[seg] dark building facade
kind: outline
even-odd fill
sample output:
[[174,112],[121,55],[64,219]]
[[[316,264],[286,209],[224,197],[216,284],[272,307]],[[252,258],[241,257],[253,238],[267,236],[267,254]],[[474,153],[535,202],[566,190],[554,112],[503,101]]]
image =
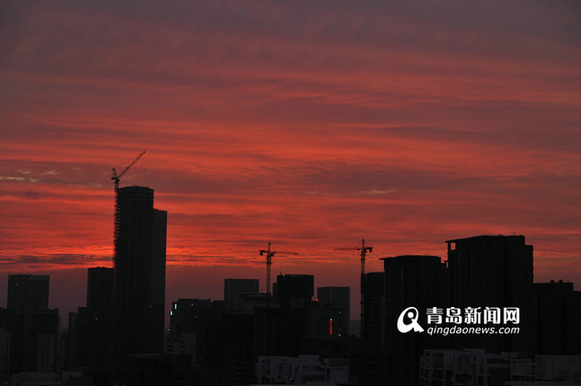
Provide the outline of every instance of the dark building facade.
[[581,351],[581,291],[574,291],[573,283],[560,281],[548,283],[535,283],[534,287],[537,340],[536,354],[571,355],[579,355]]
[[362,321],[362,338],[367,346],[383,347],[384,343],[385,329],[385,309],[386,305],[385,290],[385,272],[371,272],[365,274],[363,279],[365,293],[364,304],[364,317]]
[[296,308],[308,306],[314,294],[314,275],[293,274],[277,275],[277,281],[274,285],[274,295],[279,299],[281,306]]
[[224,279],[224,301],[228,302],[232,301],[241,294],[246,293],[259,293],[259,279]]
[[79,307],[76,313],[69,318],[69,330],[68,335],[69,345],[66,369],[82,369],[85,373],[94,377],[96,384],[106,384],[115,364],[115,318],[113,304],[113,286],[114,268],[97,267],[88,269],[86,307]]
[[347,336],[350,334],[350,309],[351,305],[350,300],[350,287],[319,287],[317,290],[318,305],[326,307],[333,307],[337,309],[337,315],[330,327],[331,333],[330,335]]
[[89,308],[99,308],[110,307],[113,303],[113,286],[114,268],[96,267],[88,269],[87,292],[86,306]]
[[117,359],[122,363],[126,362],[131,354],[159,354],[163,353],[166,237],[167,212],[153,209],[154,193],[151,188],[133,186],[118,189],[118,226],[116,237],[114,264],[114,289],[113,294],[116,322],[115,338]]
[[426,325],[424,318],[426,308],[437,307],[445,307],[447,303],[447,271],[446,266],[438,256],[409,255],[384,258],[386,311],[385,336],[384,342],[388,352],[392,382],[389,384],[398,385],[417,385],[419,381],[419,358],[423,349],[439,347],[442,343],[439,338],[413,332],[402,334],[397,327],[397,322],[400,315],[406,308],[411,307],[417,308],[421,316],[418,321],[422,325]]
[[7,309],[48,309],[49,283],[49,275],[38,275],[20,274],[18,275],[9,275],[8,280],[8,290]]
[[9,349],[9,373],[31,372],[38,371],[51,372],[56,370],[59,323],[58,309],[48,309],[49,283],[49,275],[9,275],[8,282],[8,288],[7,309],[3,316],[0,328],[9,333],[10,340]]
[[483,309],[487,307],[518,307],[520,311],[520,334],[492,335],[476,335],[464,336],[456,341],[457,348],[473,347],[485,349],[489,352],[516,351],[533,353],[535,345],[533,295],[533,246],[525,244],[525,236],[479,236],[448,241],[449,294],[450,304],[459,307],[479,307]]

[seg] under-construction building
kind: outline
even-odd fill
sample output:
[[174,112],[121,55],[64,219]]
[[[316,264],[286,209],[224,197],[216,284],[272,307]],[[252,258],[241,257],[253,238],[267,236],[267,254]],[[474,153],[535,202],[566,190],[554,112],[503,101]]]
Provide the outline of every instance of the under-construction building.
[[121,363],[126,362],[131,354],[155,353],[159,354],[163,352],[164,318],[165,278],[167,212],[153,208],[154,191],[146,187],[132,186],[117,189],[117,196],[114,269],[114,303],[116,318],[116,326],[115,337],[117,358]]

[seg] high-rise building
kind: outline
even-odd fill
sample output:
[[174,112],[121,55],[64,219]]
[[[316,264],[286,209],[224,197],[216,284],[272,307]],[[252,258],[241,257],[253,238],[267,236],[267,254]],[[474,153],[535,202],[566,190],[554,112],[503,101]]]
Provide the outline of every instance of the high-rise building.
[[483,348],[490,352],[513,351],[534,352],[533,272],[533,246],[525,244],[525,236],[499,236],[479,236],[447,241],[448,247],[449,291],[450,304],[462,308],[469,307],[483,310],[487,307],[515,307],[519,308],[519,334],[473,335],[462,336],[456,343],[456,348]]
[[6,328],[10,333],[11,346],[10,353],[10,374],[26,371],[54,371],[56,367],[56,348],[59,326],[58,309],[48,310],[49,276],[45,275],[27,275],[9,275],[6,319],[4,323]]
[[238,311],[242,310],[248,306],[250,302],[245,301],[246,294],[257,294],[259,290],[259,279],[224,279],[224,300],[229,311]]
[[231,301],[236,297],[243,293],[258,293],[259,279],[224,279],[224,299],[226,302]]
[[108,307],[113,304],[113,284],[114,268],[96,267],[88,269],[87,294],[87,307],[92,308],[99,308]]
[[[386,311],[385,336],[385,347],[389,350],[391,357],[389,365],[393,366],[391,378],[393,385],[417,385],[419,378],[418,370],[419,366],[419,357],[423,349],[438,347],[441,343],[439,337],[413,333],[404,334],[399,331],[397,325],[398,318],[407,307],[415,307],[422,316],[427,308],[445,306],[447,301],[447,271],[446,266],[438,256],[404,255],[394,257],[384,258]],[[425,325],[425,320],[421,317],[419,323]]]
[[338,309],[337,318],[333,322],[332,326],[330,326],[333,335],[346,336],[350,334],[350,287],[319,287],[317,290],[317,294],[318,302],[321,306],[334,307]]
[[161,354],[163,349],[166,245],[166,235],[167,213],[153,208],[154,190],[144,187],[133,186],[119,189],[117,197],[118,213],[118,228],[116,232],[114,267],[114,289],[113,293],[116,321],[116,334],[115,338],[117,357],[120,362],[125,362],[131,354],[155,353]]
[[367,345],[375,346],[379,347],[383,346],[383,342],[385,333],[385,272],[368,272],[363,277],[363,281],[365,294],[363,308],[364,315],[362,322],[362,337]]
[[277,281],[274,286],[274,295],[280,300],[280,304],[285,307],[299,308],[308,306],[314,294],[314,275],[291,274],[277,275]]
[[4,384],[8,384],[10,377],[10,368],[11,346],[12,334],[9,328],[8,319],[8,310],[4,308],[0,308],[0,381]]
[[97,267],[88,269],[86,307],[79,307],[73,318],[69,318],[69,339],[71,343],[70,356],[68,360],[70,368],[81,367],[94,373],[103,373],[113,368],[115,347],[115,325],[113,303],[113,286],[114,268]]
[[179,299],[175,302],[172,302],[172,305],[170,313],[170,336],[178,336],[183,333],[199,333],[200,329],[204,327],[203,324],[207,321],[211,303],[211,299]]
[[7,308],[10,309],[48,309],[49,289],[49,275],[39,275],[19,274],[17,275],[9,275],[8,282],[8,291]]
[[164,350],[166,354],[173,355],[186,355],[190,357],[192,364],[197,364],[199,359],[205,351],[206,337],[206,330],[210,312],[211,304],[210,299],[180,299],[172,303],[170,314],[170,325],[169,334],[166,338]]
[[574,291],[573,283],[560,281],[552,281],[548,283],[535,283],[534,288],[536,315],[537,346],[536,353],[541,354],[575,355],[581,352],[581,310],[581,291]]

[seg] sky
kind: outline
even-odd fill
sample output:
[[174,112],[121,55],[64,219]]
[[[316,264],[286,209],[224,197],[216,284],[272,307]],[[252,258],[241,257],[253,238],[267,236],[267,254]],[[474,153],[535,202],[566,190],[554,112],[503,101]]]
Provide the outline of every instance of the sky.
[[121,186],[137,185],[155,188],[155,207],[168,211],[167,298],[222,298],[224,277],[258,278],[264,290],[265,264],[257,252],[272,241],[273,249],[298,253],[274,256],[272,274],[314,273],[316,285],[350,285],[356,298],[359,275],[359,252],[334,249],[359,246],[362,238],[375,249],[367,258],[368,271],[382,271],[381,257],[408,254],[446,255],[446,240],[488,234],[523,235],[534,248],[535,281],[567,280],[581,291],[581,4],[577,1],[500,0],[321,1],[108,1],[2,1],[0,10],[0,305],[4,303],[8,273],[43,273],[51,275],[51,306],[71,310],[85,302],[86,267],[112,266],[114,193],[111,168],[121,171],[144,150],[146,154],[121,178]]

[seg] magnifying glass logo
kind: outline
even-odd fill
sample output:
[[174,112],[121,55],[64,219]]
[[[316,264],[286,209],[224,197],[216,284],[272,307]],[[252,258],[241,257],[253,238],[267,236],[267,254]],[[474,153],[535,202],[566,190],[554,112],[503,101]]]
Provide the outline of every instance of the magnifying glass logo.
[[[397,322],[397,326],[398,330],[402,333],[407,333],[413,329],[415,333],[416,332],[423,332],[424,330],[418,323],[419,315],[419,311],[414,307],[409,307],[402,311],[399,317]],[[405,319],[406,315],[410,322],[408,323],[405,322]]]

